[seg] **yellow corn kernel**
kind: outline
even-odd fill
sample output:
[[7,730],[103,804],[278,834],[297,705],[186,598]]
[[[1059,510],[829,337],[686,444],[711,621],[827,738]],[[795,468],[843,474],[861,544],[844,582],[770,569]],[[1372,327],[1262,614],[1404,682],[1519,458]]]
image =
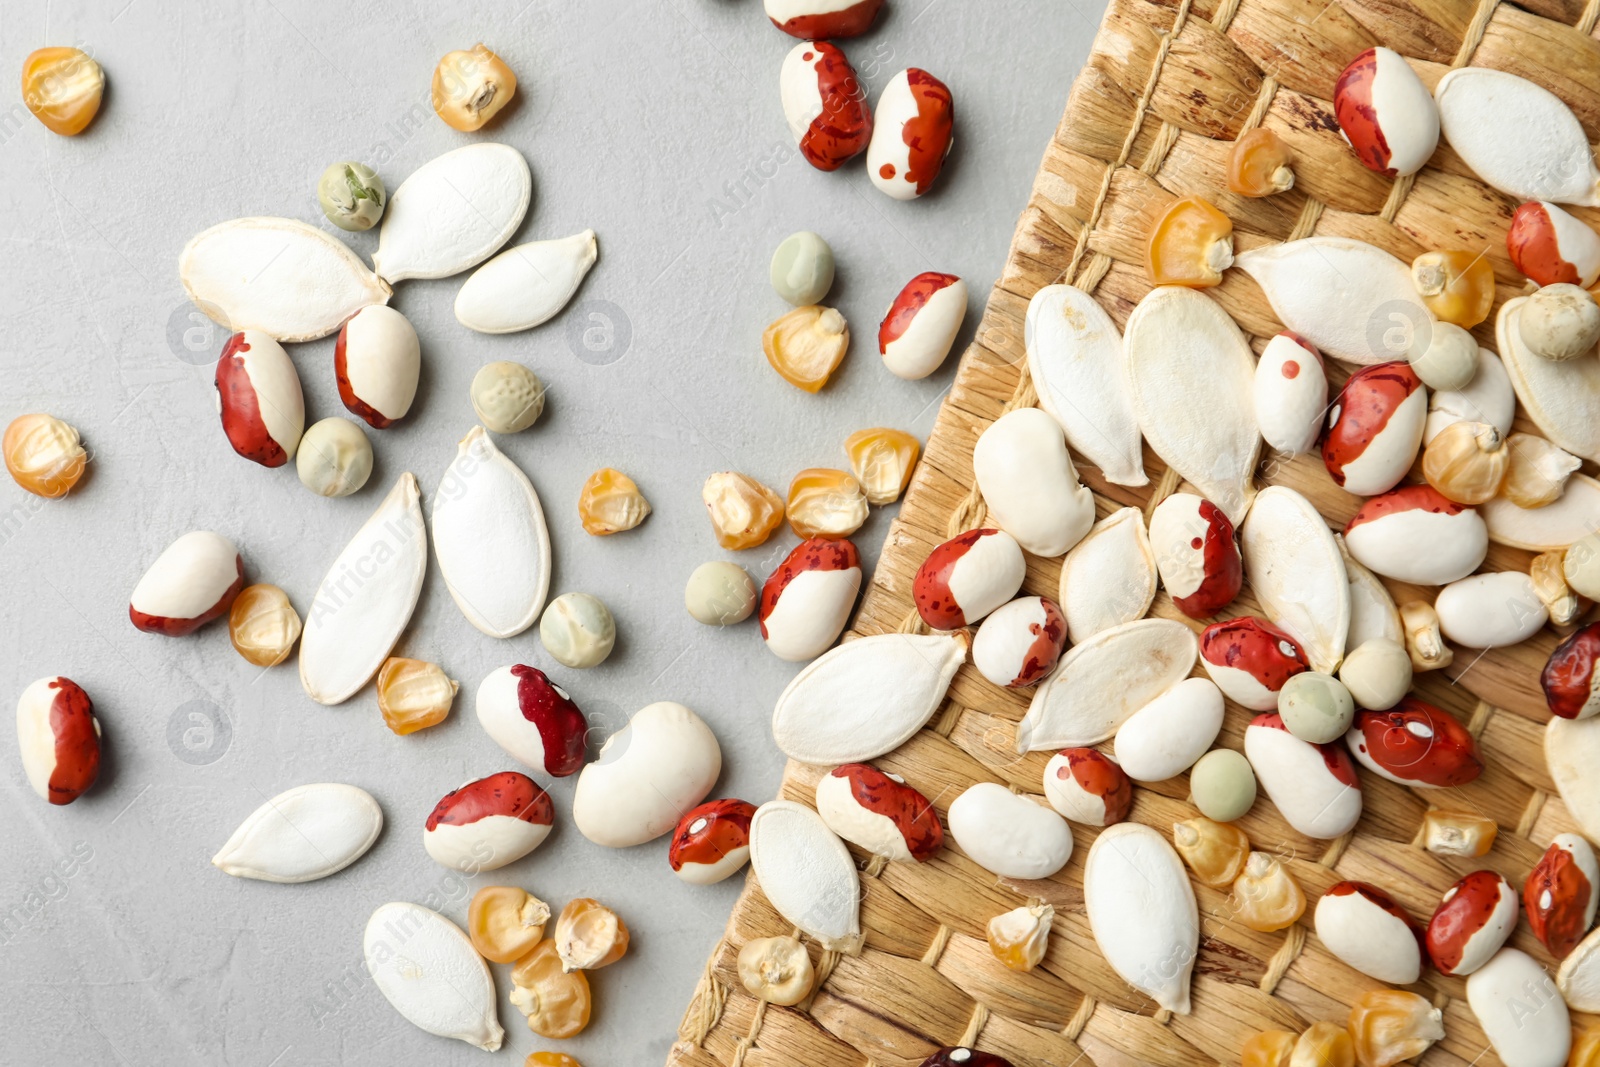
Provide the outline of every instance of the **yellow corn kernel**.
[[541,940],[512,970],[513,988],[508,999],[526,1016],[529,1029],[545,1038],[564,1039],[577,1036],[590,1022],[592,1002],[588,980],[582,971],[564,972],[554,940]]
[[1440,319],[1470,330],[1488,317],[1494,301],[1495,289],[1493,272],[1485,254],[1462,250],[1425,252],[1414,260],[1412,266],[1413,283],[1424,304]]
[[708,476],[702,490],[702,498],[708,510],[719,546],[725,549],[738,550],[758,546],[768,539],[784,518],[784,502],[770,488],[744,474],[735,472],[719,472]]
[[1241,1049],[1241,1067],[1287,1067],[1297,1039],[1296,1035],[1287,1031],[1271,1030],[1258,1032],[1247,1039]]
[[792,935],[749,940],[740,950],[737,959],[737,968],[742,984],[751,995],[768,1003],[781,1006],[792,1006],[801,1002],[810,994],[815,978],[814,969],[806,948]]
[[81,50],[68,47],[49,47],[34,51],[24,61],[22,73],[22,93],[25,106],[52,132],[65,136],[73,136],[83,131],[95,117],[101,105],[104,89],[104,72],[98,63]]
[[1244,133],[1235,141],[1229,157],[1226,183],[1231,192],[1245,196],[1259,198],[1286,191],[1294,185],[1294,174],[1291,168],[1293,154],[1279,136],[1267,128],[1257,127]]
[[1011,970],[1022,972],[1032,971],[1042,960],[1046,952],[1055,909],[1047,904],[1017,908],[990,919],[987,928],[987,939],[993,956]]
[[1147,265],[1150,278],[1154,285],[1179,285],[1197,288],[1215,286],[1222,281],[1222,272],[1233,264],[1232,222],[1215,207],[1200,197],[1186,197],[1174,202],[1155,223],[1149,234],[1147,249]]
[[86,467],[87,455],[77,430],[69,424],[48,414],[37,413],[19,416],[7,426],[0,446],[7,470],[20,487],[34,495],[49,498],[63,497],[77,484]]
[[1233,883],[1229,901],[1235,918],[1250,928],[1263,932],[1277,931],[1294,924],[1306,910],[1306,897],[1284,864],[1271,854],[1251,851],[1242,874]]
[[472,49],[452,51],[441,59],[434,73],[431,90],[432,106],[441,119],[457,130],[470,133],[481,128],[512,100],[517,88],[517,77],[498,56],[479,42]]
[[797,535],[806,539],[816,537],[845,538],[857,531],[864,523],[868,515],[868,502],[859,482],[848,472],[834,469],[810,468],[798,473],[790,485],[786,510],[789,523]]
[[552,1051],[539,1051],[528,1054],[523,1067],[581,1067],[579,1061],[564,1053]]
[[476,892],[469,905],[467,931],[474,946],[485,959],[498,963],[512,963],[527,955],[541,940],[551,913],[548,905],[519,887],[505,886],[486,886]]
[[262,667],[271,667],[283,662],[289,655],[302,630],[301,620],[284,591],[275,585],[262,583],[245,587],[235,599],[230,609],[228,624],[230,641],[237,652],[251,664]]
[[1453,662],[1454,651],[1443,640],[1436,611],[1429,602],[1417,600],[1401,604],[1399,609],[1407,651],[1417,672],[1441,669]]
[[1344,1027],[1328,1022],[1317,1022],[1300,1035],[1288,1060],[1288,1067],[1355,1067],[1354,1045],[1350,1034]]
[[1491,850],[1498,832],[1497,822],[1486,817],[1469,813],[1449,811],[1435,808],[1425,813],[1422,832],[1422,844],[1426,850],[1437,854],[1476,858],[1484,856]]
[[1250,843],[1244,832],[1234,825],[1214,821],[1204,817],[1197,817],[1173,825],[1174,845],[1199,881],[1212,888],[1223,888],[1232,884],[1244,869],[1246,861],[1250,854]]
[[846,354],[850,337],[846,321],[836,309],[814,305],[794,309],[773,322],[764,331],[762,342],[764,352],[770,364],[785,380],[809,393],[816,393],[823,387]]
[[861,485],[870,504],[882,506],[894,503],[906,489],[920,452],[919,441],[909,433],[882,427],[858,431],[846,439],[845,446],[853,474]]
[[1499,493],[1512,460],[1505,440],[1495,426],[1486,423],[1459,421],[1448,425],[1428,444],[1423,454],[1422,469],[1425,480],[1444,497],[1457,503],[1473,506],[1485,503]]
[[459,687],[438,665],[420,660],[392,657],[385,661],[379,673],[377,683],[378,705],[386,724],[396,735],[405,735],[436,725],[447,717]]
[[1533,434],[1513,433],[1507,439],[1509,466],[1501,491],[1506,498],[1519,507],[1533,509],[1551,505],[1562,496],[1568,479],[1582,464],[1577,458],[1546,439]]
[[1574,1041],[1567,1063],[1567,1067],[1600,1067],[1600,1029],[1584,1030]]
[[1592,605],[1592,601],[1571,589],[1565,578],[1564,563],[1565,549],[1556,549],[1536,555],[1531,562],[1529,572],[1536,594],[1547,609],[1552,624],[1558,627],[1574,624]]
[[1431,1045],[1445,1036],[1441,1011],[1420,995],[1405,991],[1375,988],[1362,995],[1351,1008],[1347,1026],[1356,1060],[1363,1067],[1388,1067],[1419,1056]]
[[651,512],[651,507],[633,480],[621,472],[611,468],[603,468],[590,476],[581,490],[578,508],[582,526],[587,533],[597,536],[604,536],[636,528]]
[[616,913],[592,898],[579,898],[571,901],[564,907],[556,923],[554,939],[563,971],[594,970],[618,961],[626,952],[630,938],[628,927]]

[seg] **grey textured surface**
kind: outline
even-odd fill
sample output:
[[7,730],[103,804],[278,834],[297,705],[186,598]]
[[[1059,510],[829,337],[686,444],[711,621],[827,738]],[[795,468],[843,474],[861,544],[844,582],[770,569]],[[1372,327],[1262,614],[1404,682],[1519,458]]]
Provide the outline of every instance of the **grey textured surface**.
[[[708,889],[681,884],[666,867],[665,840],[615,853],[590,845],[569,824],[573,779],[550,783],[559,827],[541,851],[502,871],[465,881],[430,862],[420,844],[421,822],[439,796],[466,780],[513,766],[475,722],[471,694],[488,670],[514,660],[550,668],[605,734],[653,699],[696,707],[721,736],[726,766],[716,794],[769,799],[782,769],[766,725],[774,698],[796,670],[763,650],[754,621],[723,633],[694,624],[682,607],[683,582],[700,561],[732,556],[760,581],[796,540],[789,531],[749,553],[717,549],[697,494],[708,472],[742,469],[782,492],[801,467],[846,465],[841,441],[856,428],[889,424],[925,437],[956,362],[920,384],[890,377],[875,354],[876,323],[903,282],[924,269],[960,273],[972,292],[964,346],[1002,263],[1015,220],[1099,18],[1098,0],[894,0],[874,33],[844,46],[873,93],[907,64],[940,74],[955,92],[958,143],[934,196],[902,205],[872,190],[859,162],[832,176],[810,170],[791,146],[777,100],[777,66],[792,43],[764,20],[758,0],[608,0],[490,4],[10,0],[0,16],[0,224],[1,418],[45,409],[79,426],[93,454],[90,475],[69,499],[45,503],[0,483],[0,691],[10,700],[37,676],[67,674],[90,691],[105,730],[106,766],[98,787],[69,808],[49,808],[28,789],[8,726],[0,750],[0,982],[5,1002],[0,1061],[9,1064],[470,1064],[490,1061],[468,1045],[427,1036],[397,1016],[362,972],[360,933],[372,909],[390,899],[432,903],[458,923],[477,884],[520,883],[555,904],[594,894],[616,906],[636,932],[630,956],[595,976],[595,1023],[564,1048],[591,1066],[659,1063],[741,880]],[[211,364],[224,338],[193,318],[176,279],[177,253],[192,233],[233,216],[285,214],[323,226],[313,187],[326,163],[352,157],[376,166],[391,189],[425,160],[484,135],[517,146],[533,166],[536,199],[517,241],[597,230],[601,260],[564,316],[530,333],[484,338],[457,325],[450,308],[461,278],[401,284],[392,303],[416,324],[425,351],[421,391],[408,419],[373,436],[377,470],[364,492],[333,502],[308,494],[289,469],[266,471],[232,454],[216,422]],[[144,567],[179,533],[213,528],[239,543],[251,578],[283,585],[302,612],[329,563],[403,470],[414,471],[429,495],[473,420],[466,388],[480,364],[504,357],[532,364],[551,389],[542,421],[500,446],[528,472],[544,502],[556,554],[552,592],[589,590],[612,606],[622,635],[609,663],[584,673],[553,666],[533,632],[499,643],[471,629],[432,570],[400,652],[441,662],[463,690],[444,725],[403,739],[384,728],[370,687],[340,708],[312,704],[290,665],[262,672],[236,656],[220,623],[184,640],[140,634],[127,623],[126,598]],[[378,797],[389,824],[367,857],[333,878],[297,887],[231,880],[207,861],[249,811],[284,788],[324,779],[358,784]],[[855,325],[852,352],[828,389],[811,397],[780,381],[760,356],[759,331],[786,308],[766,283],[767,259],[782,236],[807,227],[827,236],[840,262],[831,302]],[[79,43],[104,64],[110,86],[102,113],[85,137],[57,139],[16,105],[16,70],[33,47]],[[519,99],[485,135],[457,134],[431,115],[427,86],[438,57],[483,38],[519,74]],[[603,540],[582,533],[574,505],[585,476],[607,464],[634,475],[656,510],[639,530]],[[290,347],[307,392],[308,420],[340,413],[329,340]],[[509,1064],[541,1046],[505,999],[508,968],[496,967]],[[891,515],[878,509],[855,540],[873,561]],[[371,234],[347,238],[363,256],[376,245]]]

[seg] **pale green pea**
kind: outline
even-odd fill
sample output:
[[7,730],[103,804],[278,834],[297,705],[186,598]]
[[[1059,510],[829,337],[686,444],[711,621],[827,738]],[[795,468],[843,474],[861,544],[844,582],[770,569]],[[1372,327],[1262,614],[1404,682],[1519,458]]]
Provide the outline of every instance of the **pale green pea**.
[[615,622],[612,615],[603,602],[591,595],[583,593],[566,593],[551,602],[542,615],[539,628],[541,641],[551,656],[569,668],[589,668],[601,664],[612,652],[616,636]]
[[323,173],[317,185],[317,196],[322,209],[333,224],[346,231],[364,231],[372,228],[382,216],[386,203],[385,187],[375,171],[363,164],[354,162],[341,162],[330,165]]
[[1192,768],[1190,774],[1190,787],[1193,800],[1203,815],[1218,822],[1231,822],[1245,815],[1254,804],[1257,790],[1256,778],[1248,761],[1240,752],[1230,749],[1216,749],[1203,756]]
[[834,283],[835,261],[831,248],[823,238],[813,232],[801,231],[790,236],[780,243],[772,258],[769,274],[772,286],[791,305],[802,307],[820,303]]
[[1278,710],[1285,726],[1291,734],[1300,739],[1315,744],[1330,743],[1343,737],[1353,721],[1354,702],[1347,688],[1333,676],[1316,672],[1304,672],[1290,677],[1278,694]]

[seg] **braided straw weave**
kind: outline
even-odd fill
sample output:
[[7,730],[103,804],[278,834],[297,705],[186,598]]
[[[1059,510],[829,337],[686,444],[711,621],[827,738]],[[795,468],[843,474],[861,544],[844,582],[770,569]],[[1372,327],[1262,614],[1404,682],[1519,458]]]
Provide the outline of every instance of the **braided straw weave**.
[[[1570,105],[1593,141],[1600,138],[1599,0],[1185,0],[1111,0],[1088,63],[1072,88],[1065,117],[1046,152],[1004,270],[949,394],[854,623],[853,634],[919,631],[910,591],[915,570],[933,547],[985,519],[970,460],[977,435],[1002,413],[1037,401],[1024,364],[1023,323],[1028,299],[1042,286],[1067,280],[1094,294],[1120,325],[1148,289],[1143,246],[1151,222],[1177,196],[1203,195],[1232,218],[1239,250],[1314,234],[1365,239],[1408,261],[1427,249],[1481,249],[1494,268],[1503,301],[1522,289],[1503,241],[1515,203],[1480,183],[1445,144],[1416,178],[1390,181],[1363,169],[1340,138],[1329,98],[1339,71],[1363,49],[1382,43],[1406,55],[1430,89],[1450,67],[1471,64],[1508,70],[1548,87]],[[863,951],[843,958],[811,946],[821,981],[812,999],[796,1008],[763,1007],[741,987],[734,961],[747,940],[792,932],[750,877],[695,993],[667,1062],[675,1067],[914,1067],[939,1046],[970,1043],[1024,1066],[1091,1064],[1112,1067],[1237,1064],[1240,1043],[1255,1030],[1344,1021],[1353,1000],[1378,984],[1333,959],[1310,932],[1310,913],[1287,931],[1263,935],[1230,920],[1226,894],[1195,884],[1203,921],[1190,1015],[1166,1014],[1113,973],[1094,943],[1083,907],[1081,865],[1095,831],[1075,825],[1076,854],[1052,879],[1015,885],[984,872],[951,843],[928,864],[880,863],[861,853]],[[1478,739],[1487,770],[1467,787],[1423,793],[1363,773],[1365,812],[1355,832],[1333,843],[1301,838],[1264,798],[1240,824],[1257,848],[1281,852],[1311,899],[1342,878],[1375,882],[1424,921],[1446,888],[1469,870],[1491,866],[1519,885],[1555,833],[1577,829],[1545,771],[1539,670],[1559,637],[1548,629],[1522,646],[1483,654],[1459,649],[1451,667],[1417,677],[1417,694],[1459,718]],[[991,686],[969,664],[958,673],[942,711],[910,742],[876,762],[931,797],[942,818],[952,798],[979,780],[1037,794],[1048,753],[1014,756],[1011,743],[1029,697]],[[1223,180],[1231,141],[1256,125],[1274,130],[1295,151],[1295,188],[1257,201],[1229,194]],[[990,956],[984,933],[989,918],[1034,900],[1053,904],[1057,916],[1045,962],[1027,975],[1008,971]],[[1443,1010],[1447,1036],[1420,1060],[1426,1065],[1498,1064],[1464,999],[1464,981],[1428,972],[1416,988]],[[1480,861],[1434,855],[1417,846],[1422,818],[1430,805],[1487,815],[1501,827],[1493,851]],[[1359,503],[1334,485],[1315,456],[1264,458],[1257,483],[1292,485],[1340,527]],[[1211,293],[1260,347],[1281,328],[1255,282],[1236,269]],[[1148,488],[1113,486],[1079,463],[1103,516],[1122,506],[1153,507],[1180,483],[1147,448]],[[1164,831],[1193,814],[1184,777],[1136,789],[1132,818]],[[823,769],[790,763],[780,794],[808,805]],[[1055,596],[1060,562],[1030,557],[1025,592]],[[1231,704],[1219,744],[1239,749],[1250,712]],[[1492,546],[1488,569],[1528,569],[1529,553]],[[1549,966],[1550,957],[1522,925],[1512,942]],[[1150,613],[1187,622],[1161,592]],[[1433,593],[1389,582],[1397,603]],[[1260,614],[1247,587],[1229,613]],[[1493,349],[1493,317],[1475,333]],[[1576,1030],[1600,1026],[1600,1019],[1574,1015]],[[1332,388],[1350,371],[1330,362]],[[1594,226],[1600,211],[1570,208]]]

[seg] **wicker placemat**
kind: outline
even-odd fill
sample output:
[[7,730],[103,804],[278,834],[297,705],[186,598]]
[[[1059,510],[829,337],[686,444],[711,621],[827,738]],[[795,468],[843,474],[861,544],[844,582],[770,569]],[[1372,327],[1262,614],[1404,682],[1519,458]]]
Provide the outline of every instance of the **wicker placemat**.
[[[932,547],[984,521],[970,461],[977,435],[1005,411],[1036,403],[1022,348],[1025,306],[1041,286],[1068,281],[1094,294],[1120,326],[1148,287],[1143,247],[1151,220],[1177,196],[1201,194],[1231,216],[1239,250],[1314,234],[1358,237],[1409,261],[1426,249],[1481,249],[1495,269],[1502,301],[1522,290],[1503,240],[1516,202],[1482,185],[1444,143],[1421,174],[1391,182],[1362,168],[1340,137],[1329,100],[1337,75],[1358,52],[1380,43],[1405,53],[1430,89],[1450,67],[1472,64],[1514,72],[1549,88],[1573,108],[1592,141],[1600,139],[1600,48],[1593,36],[1600,0],[1529,0],[1522,6],[1486,0],[1111,0],[1087,65],[1073,86],[1064,120],[1047,150],[1008,257],[854,622],[854,635],[918,629],[910,581]],[[764,1007],[741,988],[733,961],[747,939],[791,932],[750,877],[695,992],[668,1063],[680,1067],[915,1067],[939,1045],[972,1044],[1024,1066],[1094,1063],[1102,1066],[1236,1064],[1241,1041],[1260,1028],[1299,1030],[1317,1020],[1345,1021],[1351,1001],[1379,984],[1337,961],[1310,934],[1310,912],[1288,931],[1263,935],[1229,920],[1225,894],[1196,884],[1203,926],[1190,1015],[1170,1016],[1119,979],[1096,949],[1082,904],[1082,863],[1095,832],[1077,825],[1074,859],[1051,880],[1007,885],[968,860],[952,842],[929,864],[884,864],[861,853],[865,950],[844,959],[811,946],[823,980],[811,1001],[796,1008]],[[1363,773],[1365,811],[1355,831],[1334,842],[1311,841],[1292,830],[1264,797],[1241,823],[1256,848],[1282,851],[1311,899],[1342,878],[1375,882],[1424,922],[1450,883],[1485,865],[1520,883],[1555,833],[1577,829],[1546,774],[1539,672],[1558,637],[1548,630],[1521,646],[1485,654],[1459,649],[1451,667],[1417,677],[1418,695],[1457,716],[1478,739],[1487,767],[1480,779],[1456,790],[1415,791]],[[990,685],[969,664],[957,675],[944,708],[916,738],[877,762],[932,798],[941,817],[960,790],[982,780],[1037,794],[1048,752],[1017,758],[1011,744],[1029,697]],[[1227,192],[1223,175],[1232,139],[1260,124],[1278,133],[1296,153],[1294,190],[1251,201]],[[1034,899],[1054,904],[1057,916],[1046,961],[1030,974],[1009,972],[991,957],[983,936],[989,918]],[[1422,1064],[1498,1064],[1464,999],[1464,981],[1429,972],[1415,988],[1442,1009],[1448,1036],[1421,1059]],[[1429,806],[1484,813],[1500,825],[1499,839],[1485,860],[1452,859],[1422,851],[1416,839]],[[1294,486],[1340,527],[1360,502],[1333,485],[1316,454],[1288,461],[1267,456],[1256,481]],[[1236,269],[1211,293],[1260,347],[1281,327],[1256,283]],[[1112,486],[1079,461],[1102,517],[1122,505],[1150,509],[1180,484],[1147,447],[1148,487]],[[1136,789],[1132,818],[1162,830],[1194,814],[1184,777]],[[822,769],[790,763],[782,796],[809,804]],[[1060,561],[1030,558],[1025,592],[1055,596]],[[1239,749],[1251,713],[1232,703],[1219,744]],[[1493,546],[1485,569],[1528,569],[1529,553]],[[1523,925],[1511,942],[1548,966],[1553,961]],[[1186,621],[1162,591],[1150,614]],[[1390,581],[1397,603],[1432,593]],[[1259,614],[1247,587],[1228,614]],[[1493,350],[1493,316],[1475,334]],[[1350,371],[1330,362],[1334,389]],[[1600,211],[1568,208],[1594,226]],[[1600,1020],[1574,1015],[1579,1032]]]

